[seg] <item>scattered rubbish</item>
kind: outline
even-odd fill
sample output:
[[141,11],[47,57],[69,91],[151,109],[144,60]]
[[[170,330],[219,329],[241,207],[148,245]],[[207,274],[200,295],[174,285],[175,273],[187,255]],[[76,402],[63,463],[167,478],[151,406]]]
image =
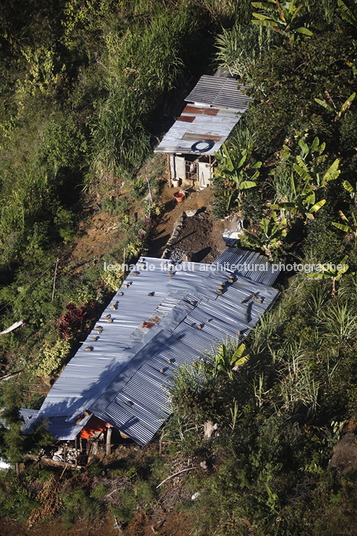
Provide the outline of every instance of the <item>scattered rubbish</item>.
[[187,210],[186,213],[187,217],[192,217],[196,215],[197,211],[198,210],[193,209],[191,210]]

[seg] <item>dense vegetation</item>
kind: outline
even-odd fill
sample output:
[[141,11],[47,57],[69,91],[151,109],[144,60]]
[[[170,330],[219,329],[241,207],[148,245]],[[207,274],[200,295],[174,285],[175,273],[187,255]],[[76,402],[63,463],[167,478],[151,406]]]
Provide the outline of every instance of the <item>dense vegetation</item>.
[[[16,387],[23,406],[37,407],[42,398],[31,386],[57,373],[75,349],[79,332],[82,337],[116,282],[102,274],[99,261],[121,258],[125,246],[128,256],[138,253],[152,226],[152,212],[139,208],[148,192],[147,175],[155,192],[158,162],[150,166],[150,151],[168,124],[164,116],[172,114],[172,102],[202,73],[224,65],[255,100],[218,156],[218,168],[213,182],[215,214],[220,217],[238,210],[247,221],[244,243],[265,252],[272,260],[300,264],[303,269],[282,279],[280,302],[245,341],[223,341],[192,370],[184,367],[174,379],[170,394],[176,412],[160,438],[183,456],[198,457],[206,462],[205,478],[191,471],[187,487],[201,496],[180,506],[190,514],[199,534],[356,534],[353,516],[356,502],[355,473],[328,469],[328,462],[343,431],[355,432],[354,417],[356,413],[357,287],[356,225],[357,155],[356,82],[357,68],[357,4],[355,0],[223,1],[206,0],[111,2],[82,1],[53,3],[31,0],[19,11],[16,2],[4,2],[1,8],[0,163],[1,329],[22,318],[27,327],[0,338],[4,373],[25,369]],[[88,259],[85,271],[61,265],[55,295],[52,301],[53,270],[57,258],[66,259],[86,214],[91,215],[100,209],[120,217],[118,243],[100,259]],[[145,471],[123,470],[133,500],[122,497],[116,515],[129,522],[137,504],[156,504],[155,483],[166,475],[155,456],[145,462]],[[4,516],[26,518],[36,506],[29,483],[32,472],[1,484],[0,510]],[[78,505],[94,507],[106,490],[75,489],[76,480],[62,507],[68,523],[84,515]],[[2,453],[17,463],[28,446],[13,425],[14,434],[4,431]],[[7,424],[16,422],[16,401],[11,394],[2,387],[2,403],[8,404]],[[217,424],[219,435],[203,442],[203,428],[207,420]]]

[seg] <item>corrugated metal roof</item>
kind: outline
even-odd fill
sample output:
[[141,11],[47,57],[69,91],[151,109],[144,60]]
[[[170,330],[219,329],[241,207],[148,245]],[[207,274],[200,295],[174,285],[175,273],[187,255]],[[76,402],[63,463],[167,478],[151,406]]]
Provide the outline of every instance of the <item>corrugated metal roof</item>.
[[210,140],[215,143],[207,150],[200,154],[211,155],[220,148],[242,115],[235,110],[224,110],[217,108],[206,107],[191,105],[185,108],[181,115],[170,129],[156,148],[154,152],[171,153],[196,154],[193,146],[196,142]]
[[[58,440],[74,440],[76,436],[80,433],[91,417],[91,415],[87,415],[82,418],[80,422],[74,423],[69,423],[65,416],[57,417],[52,417],[49,419],[44,419],[47,430],[51,433],[52,437]],[[20,415],[24,423],[21,431],[26,434],[33,430],[34,426],[38,423],[40,418],[39,414],[39,410],[30,410],[22,408],[20,411]]]
[[[125,379],[120,373],[112,384],[112,399],[106,392],[97,401],[95,405],[91,408],[97,416],[124,431],[140,444],[144,444],[152,438],[170,412],[165,387],[173,370],[185,362],[191,364],[203,351],[207,350],[227,335],[235,338],[239,330],[245,337],[275,299],[278,292],[274,289],[238,276],[236,282],[228,286],[224,294],[205,301],[199,301],[172,333],[160,331],[156,334],[155,348],[143,348],[140,362],[129,364],[130,371]],[[254,292],[262,301],[262,304],[251,299],[249,319],[245,318],[248,305],[240,303]],[[202,277],[207,280],[210,275],[206,273]],[[181,271],[176,277],[181,278]],[[126,378],[133,373],[129,380]]]
[[[201,353],[226,335],[235,336],[239,330],[245,336],[276,298],[277,291],[263,283],[252,280],[254,270],[245,272],[251,279],[237,275],[235,283],[227,285],[222,295],[217,295],[216,290],[221,282],[226,281],[230,271],[224,261],[236,264],[249,253],[231,247],[212,265],[182,262],[173,266],[174,276],[168,277],[169,261],[152,258],[145,258],[145,270],[141,270],[142,263],[138,263],[102,314],[100,319],[82,346],[66,367],[52,388],[37,415],[36,420],[42,417],[51,421],[56,437],[70,439],[77,429],[73,422],[85,409],[123,431],[140,444],[144,444],[152,438],[170,411],[165,394],[165,385],[172,371],[185,362],[191,363]],[[250,300],[249,313],[247,318],[247,304],[241,302],[255,292],[262,302]],[[264,258],[254,253],[250,263]]]
[[244,250],[240,248],[227,248],[214,263],[214,266],[218,264],[234,272],[235,273],[254,281],[262,283],[266,285],[273,285],[277,278],[280,272],[279,266],[275,264],[271,264],[267,259],[267,258],[259,253],[249,250]]
[[[241,90],[238,89],[238,83],[236,79],[232,78],[226,78],[207,75],[203,75],[194,88],[186,98],[186,102],[191,102],[199,104],[207,104],[213,106],[231,108],[242,113],[247,109],[248,105],[252,100],[251,98],[243,94]],[[242,85],[242,90],[247,89],[248,88]]]
[[194,144],[203,141],[214,141],[212,147],[198,154],[211,155],[218,150],[227,138],[233,128],[238,122],[252,100],[238,89],[238,81],[232,78],[226,78],[204,75],[199,81],[185,100],[194,104],[188,104],[155,150],[155,152],[170,153],[195,154]]

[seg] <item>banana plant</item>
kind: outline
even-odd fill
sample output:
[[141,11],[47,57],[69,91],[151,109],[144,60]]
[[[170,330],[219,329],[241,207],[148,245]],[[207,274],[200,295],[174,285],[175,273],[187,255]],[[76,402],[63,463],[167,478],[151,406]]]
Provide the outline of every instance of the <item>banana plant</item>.
[[267,0],[263,2],[252,2],[253,7],[264,11],[264,13],[258,12],[253,12],[253,18],[252,23],[261,26],[266,26],[288,38],[293,43],[298,35],[299,36],[310,38],[314,33],[304,25],[304,2],[301,0],[293,0],[280,2],[279,0]]
[[357,198],[356,193],[357,195],[357,181],[354,187],[349,181],[345,180],[342,183],[343,187],[349,192],[351,199],[354,199],[354,203],[356,204]]
[[349,266],[347,263],[348,255],[346,255],[339,265],[335,265],[330,263],[323,264],[319,264],[319,271],[309,273],[308,276],[317,279],[331,279],[332,283],[332,296],[334,297],[336,294],[336,282],[339,281],[348,270]]
[[260,227],[258,235],[253,234],[245,229],[244,234],[241,239],[243,245],[260,249],[267,255],[270,260],[273,260],[273,252],[282,246],[284,239],[287,235],[288,229],[287,218],[282,218],[280,222],[277,214],[274,210],[271,214],[270,219],[265,218],[264,217],[260,223]]
[[247,190],[256,187],[256,181],[260,173],[259,169],[263,162],[257,162],[251,166],[248,161],[253,151],[253,145],[251,144],[248,149],[242,149],[240,150],[236,148],[228,150],[227,146],[223,144],[220,152],[215,153],[218,163],[213,179],[213,183],[216,187],[215,196],[223,196],[227,198],[226,210],[229,211],[232,207],[234,203],[238,203],[239,210],[241,213],[241,207],[244,194]]
[[326,147],[326,143],[324,142],[320,143],[320,139],[316,136],[313,141],[310,147],[302,136],[298,142],[300,149],[300,156],[303,161],[306,162],[309,156],[314,161],[315,165],[321,164],[327,158],[323,153]]
[[341,0],[338,0],[338,8],[337,10],[340,15],[345,21],[354,26],[357,27],[357,20],[356,16],[352,13],[351,9]]
[[335,159],[335,160],[324,174],[320,173],[315,165],[309,167],[303,160],[300,156],[296,156],[296,162],[293,167],[294,171],[304,180],[306,184],[310,184],[312,189],[315,190],[326,187],[329,182],[336,179],[340,175],[341,171],[339,169],[339,159]]
[[357,220],[355,215],[352,211],[352,217],[353,223],[350,223],[348,219],[342,211],[341,209],[339,212],[340,216],[343,221],[347,222],[347,224],[348,225],[335,222],[332,222],[332,225],[346,233],[352,234],[354,236],[355,244],[355,249],[357,245]]
[[300,155],[292,156],[290,148],[285,145],[281,154],[282,158],[289,162],[292,168],[291,177],[291,187],[293,195],[293,200],[288,202],[284,201],[276,204],[270,205],[273,210],[283,210],[299,217],[310,219],[314,219],[314,214],[326,204],[326,199],[316,200],[316,191],[326,187],[329,182],[336,179],[340,175],[339,164],[339,159],[335,159],[326,172],[320,172],[319,168],[327,157],[324,153],[326,143],[320,143],[319,137],[315,137],[310,147],[302,137],[298,143],[300,150]]
[[231,380],[233,377],[233,373],[239,369],[244,364],[248,361],[249,357],[246,353],[246,345],[243,343],[239,344],[239,339],[231,341],[228,337],[227,340],[221,344],[219,346],[217,350],[211,349],[213,350],[206,355],[205,354],[203,363],[197,365],[214,378],[222,374],[227,375]]
[[291,155],[291,149],[284,144],[283,149],[281,153],[281,157],[290,161],[293,168],[304,180],[310,182],[314,190],[326,186],[329,181],[334,180],[340,175],[339,165],[339,161],[337,158],[327,171],[322,175],[318,168],[325,162],[327,155],[324,153],[326,146],[325,142],[320,143],[319,137],[315,137],[310,147],[309,144],[308,146],[303,136],[298,142],[300,150],[300,154],[295,156]]
[[289,213],[301,218],[314,219],[314,214],[324,206],[326,202],[326,198],[316,202],[316,195],[310,181],[306,180],[304,184],[297,184],[293,173],[291,173],[291,184],[294,195],[294,200],[291,202],[284,202],[268,205],[274,210],[286,211]]
[[346,101],[345,101],[340,110],[338,110],[336,106],[331,97],[327,91],[325,91],[325,93],[328,98],[328,99],[332,104],[332,106],[325,101],[327,100],[322,100],[317,98],[313,99],[319,104],[329,111],[335,113],[335,117],[334,121],[340,120],[342,116],[342,114],[348,110],[356,96],[355,92],[350,95]]

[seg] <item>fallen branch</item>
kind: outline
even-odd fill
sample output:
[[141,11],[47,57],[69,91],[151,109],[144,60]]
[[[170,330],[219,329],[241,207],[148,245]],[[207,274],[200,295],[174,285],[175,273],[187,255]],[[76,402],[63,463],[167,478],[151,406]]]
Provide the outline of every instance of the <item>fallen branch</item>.
[[107,498],[114,494],[115,492],[119,490],[119,488],[115,488],[114,490],[105,496],[105,498]]
[[196,467],[190,467],[192,468],[187,468],[180,471],[171,475],[161,482],[156,488],[157,489],[163,484],[167,481],[185,472],[196,469]]
[[64,467],[60,477],[61,480],[68,466],[66,463],[65,467]]
[[20,369],[19,371],[11,373],[7,373],[9,374],[3,376],[0,378],[0,382],[5,381],[6,381],[16,375],[21,373],[24,369]]
[[[26,458],[44,465],[48,465],[53,466],[69,468],[68,467],[74,468],[76,467],[74,463],[69,463],[65,461],[57,461],[53,460],[50,458],[42,456],[34,456],[29,454],[25,454]],[[77,465],[77,468],[83,467],[85,466],[81,466]]]
[[0,331],[0,335],[2,335],[6,334],[23,325],[23,320],[16,322],[13,325],[1,332]]

